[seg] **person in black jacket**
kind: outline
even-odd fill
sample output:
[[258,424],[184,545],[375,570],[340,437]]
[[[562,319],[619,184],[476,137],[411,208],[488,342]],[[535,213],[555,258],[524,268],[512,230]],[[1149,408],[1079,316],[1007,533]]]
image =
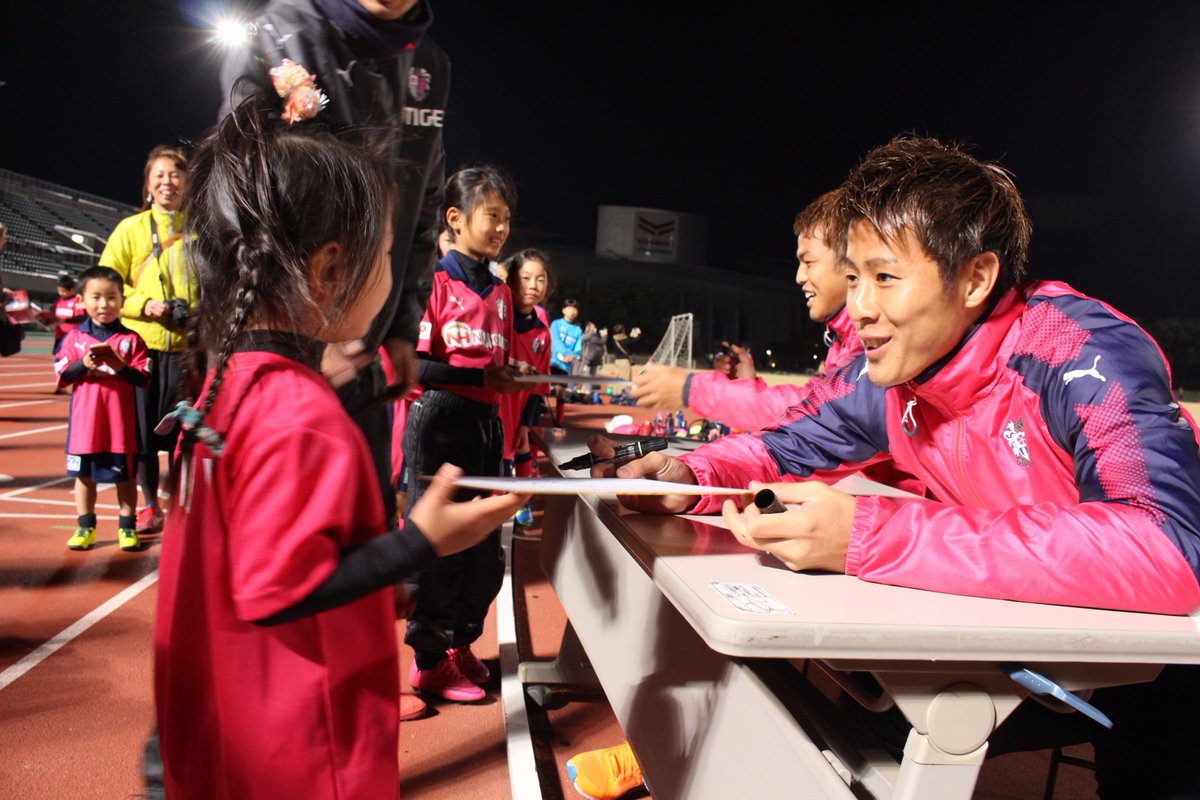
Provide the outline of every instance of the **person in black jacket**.
[[348,364],[360,370],[343,370],[353,378],[339,388],[339,396],[369,442],[388,518],[396,518],[396,501],[391,479],[391,424],[382,397],[387,382],[377,352],[382,344],[390,358],[398,383],[389,394],[403,397],[415,380],[416,362],[413,347],[431,285],[445,172],[442,128],[449,88],[449,58],[426,33],[433,19],[428,0],[400,0],[386,4],[377,0],[272,0],[251,24],[251,45],[231,51],[222,68],[221,81],[224,96],[222,114],[257,88],[271,89],[270,71],[286,58],[313,73],[330,102],[320,113],[321,121],[336,125],[391,125],[402,127],[391,152],[392,172],[398,188],[394,205],[393,286],[390,296]]

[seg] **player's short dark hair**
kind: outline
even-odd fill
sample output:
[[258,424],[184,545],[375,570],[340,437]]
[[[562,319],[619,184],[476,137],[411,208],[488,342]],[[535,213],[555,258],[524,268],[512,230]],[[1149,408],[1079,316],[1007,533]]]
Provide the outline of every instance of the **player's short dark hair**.
[[843,187],[842,209],[847,225],[862,220],[872,225],[883,239],[893,244],[901,239],[905,230],[911,231],[927,254],[937,262],[942,283],[948,287],[970,259],[984,252],[994,252],[1001,265],[993,296],[1006,292],[1023,278],[1032,226],[1011,174],[999,165],[978,160],[956,144],[946,144],[934,138],[903,135],[869,152],[851,173]]
[[841,189],[835,189],[820,196],[796,215],[793,225],[793,231],[796,236],[819,234],[826,244],[835,254],[839,268],[843,264],[846,253],[847,229],[844,216],[841,212]]

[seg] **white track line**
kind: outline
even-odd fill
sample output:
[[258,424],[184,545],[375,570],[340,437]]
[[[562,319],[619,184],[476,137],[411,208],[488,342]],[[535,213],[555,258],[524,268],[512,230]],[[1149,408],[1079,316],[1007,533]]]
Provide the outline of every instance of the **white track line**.
[[6,434],[0,435],[0,439],[6,439],[13,438],[41,433],[67,429],[67,424],[57,425]]
[[52,403],[57,401],[50,399],[43,400],[27,401],[7,403],[0,403],[0,410],[30,405],[35,405]]
[[128,587],[69,626],[25,657],[0,673],[0,690],[2,690],[100,621],[121,607],[157,581],[159,573],[155,570]]
[[[61,520],[69,520],[73,521],[77,520],[77,515],[51,514],[32,514],[10,513],[0,513],[0,519],[38,519]],[[96,519],[107,521],[117,521],[119,516],[113,515],[98,515]]]
[[501,697],[506,729],[507,759],[513,800],[542,800],[540,781],[538,776],[525,700],[525,688],[518,676],[519,655],[517,651],[515,610],[513,597],[512,562],[513,558],[512,533],[513,521],[509,520],[501,529],[502,546],[505,552],[505,570],[503,582],[497,600],[497,635],[500,659],[501,679]]
[[0,390],[6,391],[18,389],[36,388],[49,386],[51,387],[56,385],[56,382],[52,381],[47,381],[49,382],[26,384],[9,385],[7,384],[0,384]]
[[21,377],[39,377],[45,379],[47,376],[47,370],[37,370],[39,371],[21,372],[16,372],[8,371],[0,372],[0,377],[6,378]]
[[[4,498],[4,501],[18,503],[22,503],[48,505],[58,505],[75,506],[75,500],[55,500],[35,498],[17,497],[11,498]],[[114,509],[118,509],[120,505],[112,504],[105,504],[97,503],[95,508]]]
[[24,487],[10,491],[0,495],[0,500],[5,500],[36,491],[45,488],[70,481],[73,482],[74,478],[67,476],[56,478],[32,486]]

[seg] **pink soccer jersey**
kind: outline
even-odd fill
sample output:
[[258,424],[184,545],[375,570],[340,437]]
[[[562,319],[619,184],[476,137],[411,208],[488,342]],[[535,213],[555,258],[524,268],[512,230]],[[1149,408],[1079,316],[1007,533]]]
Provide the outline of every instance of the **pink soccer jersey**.
[[342,606],[273,626],[253,624],[305,598],[335,570],[341,551],[385,531],[384,513],[367,444],[320,373],[279,354],[245,351],[234,356],[207,422],[224,436],[224,454],[215,458],[203,443],[196,444],[179,497],[179,512],[170,513],[163,539],[155,636],[157,709],[169,791],[187,787],[181,796],[220,798],[273,797],[394,798],[399,779],[397,762],[399,685],[393,592],[389,587]]
[[[543,374],[548,373],[550,357],[549,329],[536,314],[530,314],[528,319],[519,319],[515,325],[509,363],[520,372]],[[504,433],[504,458],[510,460],[514,457],[515,436],[520,423],[520,415],[529,397],[535,394],[544,394],[548,389],[547,384],[538,384],[525,391],[503,395],[500,402],[500,412]],[[525,329],[517,331],[518,327]]]
[[[135,388],[108,366],[104,365],[89,372],[75,384],[71,397],[66,452],[77,455],[107,452],[133,454],[137,452]],[[132,368],[146,373],[149,368],[147,349],[140,336],[117,323],[109,327],[111,333],[102,339],[89,320],[85,320],[81,325],[67,333],[58,352],[54,366],[60,389],[70,384],[62,380],[63,372],[70,364],[83,358],[92,345],[105,342]]]
[[54,319],[56,323],[54,333],[55,339],[62,339],[68,333],[79,325],[85,315],[82,299],[78,294],[70,297],[58,298],[55,302],[53,309]]
[[[432,291],[419,328],[417,350],[451,366],[481,369],[505,364],[513,333],[513,308],[509,287],[495,279],[480,295],[465,282],[464,274],[451,253],[441,260],[434,274]],[[436,387],[482,403],[497,404],[501,398],[498,392],[483,386],[446,385]]]

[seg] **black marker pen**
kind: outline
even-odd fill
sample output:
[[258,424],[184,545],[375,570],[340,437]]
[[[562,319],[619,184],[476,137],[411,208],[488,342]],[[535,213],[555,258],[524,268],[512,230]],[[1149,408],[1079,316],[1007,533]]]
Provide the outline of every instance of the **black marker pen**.
[[558,465],[559,470],[573,470],[588,469],[597,464],[612,462],[618,465],[640,458],[652,452],[666,449],[670,443],[668,439],[660,437],[646,439],[616,447],[614,457],[610,458],[600,457],[590,453],[585,454]]
[[755,494],[754,499],[754,505],[758,508],[760,512],[765,514],[774,513],[780,513],[786,511],[786,507],[779,500],[772,489],[762,489]]

